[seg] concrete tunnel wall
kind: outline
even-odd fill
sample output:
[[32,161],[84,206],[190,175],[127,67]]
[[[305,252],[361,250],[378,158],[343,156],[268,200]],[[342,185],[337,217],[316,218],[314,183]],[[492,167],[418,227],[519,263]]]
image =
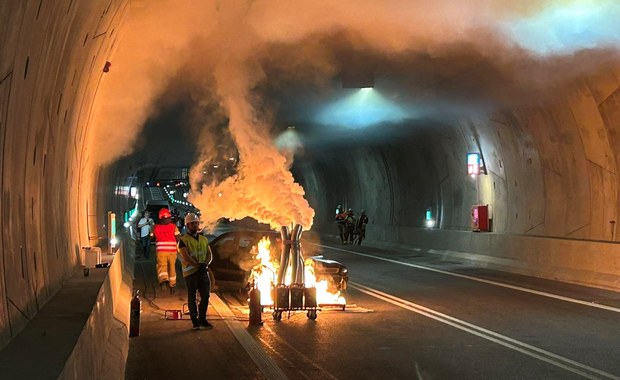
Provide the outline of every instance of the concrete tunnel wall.
[[54,1],[8,1],[0,2],[0,147],[0,186],[2,190],[0,209],[2,233],[0,237],[0,349],[18,334],[43,306],[80,267],[80,246],[97,244],[105,219],[105,198],[98,196],[111,187],[106,181],[109,175],[93,166],[89,156],[89,120],[100,80],[104,74],[102,68],[112,53],[118,30],[128,9],[128,2],[124,0]]
[[[582,78],[569,93],[562,93],[552,102],[439,125],[413,126],[411,133],[389,142],[374,144],[361,139],[362,145],[347,143],[347,154],[334,150],[300,157],[293,168],[297,179],[304,185],[309,201],[316,211],[315,229],[334,235],[333,212],[335,204],[368,210],[371,222],[368,231],[369,241],[420,245],[454,251],[455,256],[504,269],[619,289],[616,235],[609,222],[618,220],[618,129],[620,125],[620,69]],[[129,4],[127,0],[53,1],[8,1],[0,3],[0,157],[2,198],[0,209],[2,227],[0,263],[0,349],[11,340],[79,267],[79,247],[96,243],[108,207],[114,207],[112,178],[123,178],[122,169],[112,174],[93,165],[89,155],[89,120],[106,60],[111,59]],[[470,206],[480,203],[493,205],[493,234],[469,233]],[[472,181],[465,173],[464,153],[480,151],[484,156],[489,174]],[[421,228],[425,208],[431,207],[440,227],[431,231]]]
[[[294,165],[295,176],[304,186],[311,205],[316,210],[315,229],[334,236],[337,232],[333,219],[336,204],[353,208],[358,215],[361,208],[367,209],[370,221],[366,235],[370,241],[418,245],[444,250],[480,265],[534,275],[614,289],[620,289],[619,247],[617,241],[616,222],[618,218],[618,168],[620,164],[620,68],[582,78],[567,92],[546,103],[500,112],[476,119],[456,120],[449,124],[422,123],[405,127],[414,132],[406,136],[399,135],[391,141],[377,142],[360,134],[347,138],[327,152],[305,151],[306,159]],[[471,233],[470,208],[477,204],[490,204],[492,208],[492,234]],[[488,173],[473,179],[467,175],[465,157],[468,152],[482,152]],[[431,207],[438,224],[437,229],[425,229],[423,223],[426,207]]]

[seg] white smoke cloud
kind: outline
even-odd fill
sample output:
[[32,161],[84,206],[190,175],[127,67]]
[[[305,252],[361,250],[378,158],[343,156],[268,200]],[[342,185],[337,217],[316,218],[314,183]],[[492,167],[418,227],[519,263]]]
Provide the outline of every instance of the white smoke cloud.
[[[272,143],[273,103],[257,97],[263,87],[276,88],[280,83],[298,80],[317,87],[337,75],[342,63],[342,51],[351,49],[364,52],[383,64],[380,68],[398,75],[408,92],[427,93],[429,88],[438,98],[431,103],[448,104],[454,98],[484,97],[511,100],[515,94],[524,97],[531,91],[547,88],[596,68],[596,64],[611,58],[606,54],[579,56],[579,49],[601,46],[617,49],[617,25],[620,3],[613,1],[588,2],[563,0],[546,1],[480,0],[457,2],[451,0],[423,1],[401,0],[309,1],[268,0],[183,1],[159,0],[134,11],[126,26],[110,72],[105,76],[98,96],[97,113],[93,120],[92,144],[96,161],[104,164],[131,152],[144,122],[155,113],[157,100],[164,96],[172,96],[191,80],[191,93],[196,105],[216,103],[222,112],[192,122],[201,129],[198,161],[191,169],[192,192],[190,198],[210,221],[223,216],[235,219],[251,216],[274,227],[294,223],[311,226],[314,213],[304,198],[304,192],[289,173],[290,161]],[[204,183],[204,167],[217,158],[218,125],[225,123],[238,155],[235,174],[219,182]],[[562,38],[561,48],[547,42],[565,36],[563,23],[582,22],[569,38]]]

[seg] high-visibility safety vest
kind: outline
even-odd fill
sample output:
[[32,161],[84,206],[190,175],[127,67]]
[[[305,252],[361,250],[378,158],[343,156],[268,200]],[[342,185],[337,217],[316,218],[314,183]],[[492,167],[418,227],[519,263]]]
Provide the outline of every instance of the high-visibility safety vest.
[[154,233],[156,244],[156,253],[177,253],[177,244],[175,234],[176,225],[172,223],[167,224],[155,224],[153,233]]
[[[208,247],[208,239],[200,234],[197,235],[197,239],[186,233],[180,237],[180,241],[183,241],[190,256],[198,261],[198,263],[210,264],[212,260],[212,255]],[[182,266],[183,276],[186,277],[194,273],[198,270],[198,267],[194,265],[181,260]]]

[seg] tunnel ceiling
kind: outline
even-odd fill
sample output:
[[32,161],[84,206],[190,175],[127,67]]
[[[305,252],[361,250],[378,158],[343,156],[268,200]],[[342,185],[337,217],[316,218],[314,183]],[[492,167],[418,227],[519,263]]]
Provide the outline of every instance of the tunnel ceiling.
[[[589,8],[580,3],[560,4],[552,1],[518,6],[511,2],[471,4],[460,10],[471,18],[463,17],[442,1],[423,11],[404,2],[393,8],[363,3],[351,14],[346,7],[307,4],[295,10],[279,5],[240,1],[201,7],[179,7],[172,11],[163,2],[133,9],[110,72],[105,74],[102,98],[111,102],[110,113],[132,115],[120,124],[121,131],[141,131],[139,136],[127,139],[121,154],[137,150],[120,165],[133,168],[192,166],[194,201],[206,208],[228,202],[234,206],[211,209],[212,214],[241,217],[237,210],[253,205],[249,213],[269,213],[292,198],[299,217],[310,224],[315,207],[368,191],[382,191],[381,186],[392,186],[387,223],[399,223],[398,192],[412,193],[416,211],[426,204],[442,204],[447,196],[452,214],[446,226],[467,229],[470,204],[481,202],[513,204],[505,216],[515,220],[497,223],[507,230],[539,231],[546,217],[557,220],[571,213],[560,207],[544,206],[546,201],[536,195],[520,196],[511,189],[525,184],[532,189],[571,187],[575,177],[558,166],[554,134],[565,136],[562,160],[592,161],[607,171],[593,174],[585,163],[581,174],[606,188],[615,167],[614,141],[596,140],[605,156],[597,157],[584,136],[606,136],[598,124],[611,125],[598,108],[618,87],[618,36],[609,21],[619,8],[608,2]],[[337,152],[352,150],[352,146],[365,149],[356,154],[374,157],[384,164],[370,179],[359,173],[366,169],[356,159],[332,158],[347,169],[350,182],[357,186],[329,199],[308,194],[314,200],[308,205],[293,180],[303,183],[307,194],[310,181],[323,186],[343,186],[329,178],[322,165]],[[460,158],[470,151],[482,152],[489,177],[482,189],[454,178],[462,172]],[[580,225],[575,219],[562,228],[562,234],[588,234],[588,222]],[[137,107],[112,100],[120,92],[133,93]],[[363,182],[380,177],[385,179],[377,189],[366,190]],[[565,198],[586,197],[586,190],[578,186],[575,194],[566,193]],[[412,188],[400,179],[410,177],[426,186]],[[541,110],[541,120],[531,120],[524,114]],[[533,196],[539,211],[529,210],[526,199]],[[576,131],[584,141],[584,146],[573,146]],[[397,168],[403,159],[413,160],[408,167]],[[282,191],[280,200],[262,198]],[[617,205],[616,197],[604,195],[604,199]],[[158,177],[157,171],[150,171],[144,178]],[[522,206],[527,208],[527,221],[523,222]],[[551,179],[548,173],[556,172],[562,179]],[[287,171],[293,161],[294,180]],[[416,143],[429,149],[411,150]],[[227,176],[221,173],[223,165],[230,169]],[[151,51],[163,52],[154,59]],[[587,133],[581,124],[592,125]]]
[[[377,142],[397,140],[404,134],[424,126],[452,123],[464,118],[473,118],[506,110],[525,108],[557,101],[557,93],[568,90],[581,75],[613,68],[617,61],[616,50],[606,47],[553,55],[552,59],[519,48],[507,46],[493,36],[484,35],[496,49],[491,55],[487,48],[471,42],[448,42],[440,44],[431,52],[419,49],[401,49],[397,51],[380,51],[355,33],[342,28],[332,32],[313,34],[292,44],[274,43],[266,46],[255,59],[262,73],[246,88],[252,116],[267,124],[270,136],[274,139],[292,128],[306,138],[300,144],[316,143],[315,148],[341,143],[345,137]],[[202,145],[225,156],[236,150],[227,130],[228,117],[226,107],[216,98],[216,82],[196,77],[205,73],[194,68],[190,59],[167,79],[163,90],[159,92],[130,159],[136,162],[135,167],[154,165],[174,167],[190,166],[196,162]],[[215,129],[207,144],[199,141],[200,129]],[[363,86],[370,80],[373,84],[372,89],[353,88]],[[313,53],[321,58],[307,59]],[[214,161],[221,161],[225,157],[215,157]],[[193,46],[199,53],[204,48]],[[323,67],[327,61],[330,69]]]

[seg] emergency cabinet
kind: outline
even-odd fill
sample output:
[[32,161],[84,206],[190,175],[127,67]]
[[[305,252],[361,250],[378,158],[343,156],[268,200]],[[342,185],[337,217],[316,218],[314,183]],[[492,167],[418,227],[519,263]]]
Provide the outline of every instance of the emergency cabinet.
[[475,232],[486,232],[490,231],[490,220],[489,205],[474,205],[471,212],[472,220],[472,230]]

